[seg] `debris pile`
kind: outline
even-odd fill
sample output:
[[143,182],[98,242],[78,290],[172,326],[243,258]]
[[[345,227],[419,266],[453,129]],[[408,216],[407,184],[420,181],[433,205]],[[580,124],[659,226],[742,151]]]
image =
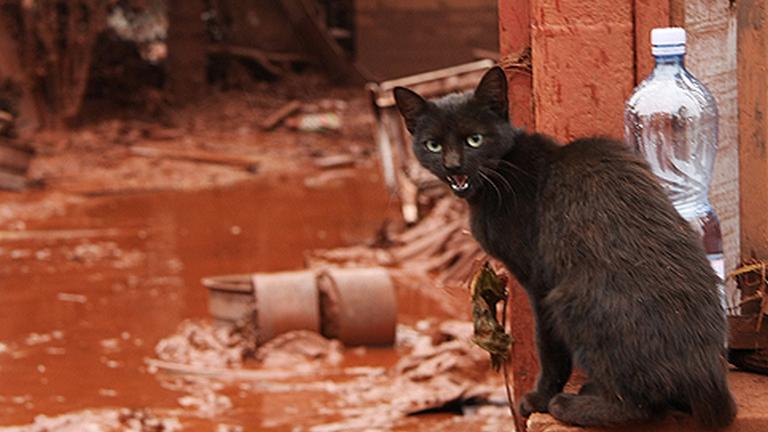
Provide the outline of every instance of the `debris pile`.
[[[346,366],[358,363],[357,357],[375,355],[371,349],[363,347],[345,349],[339,341],[327,339],[315,332],[295,331],[284,334],[259,347],[252,359],[233,360],[233,354],[238,353],[238,337],[232,338],[222,331],[222,327],[205,322],[185,323],[178,333],[157,344],[158,360],[148,360],[150,370],[156,373],[163,387],[186,394],[178,399],[182,406],[194,408],[199,416],[214,418],[233,408],[235,402],[227,396],[226,386],[236,382],[240,392],[277,395],[287,392],[322,392],[338,401],[327,408],[342,416],[312,429],[319,431],[355,428],[361,425],[390,428],[410,416],[439,412],[459,414],[480,411],[502,423],[509,422],[509,417],[498,375],[489,374],[490,362],[486,353],[472,343],[473,326],[471,322],[450,320],[442,322],[422,321],[415,328],[398,325],[396,351],[401,355],[388,366]],[[216,351],[221,356],[221,360],[211,360]],[[248,347],[239,347],[239,353],[247,352]]]
[[124,408],[119,410],[113,409],[84,410],[51,417],[43,415],[36,416],[33,424],[24,426],[0,427],[0,431],[7,432],[74,432],[78,431],[101,432],[171,432],[183,429],[181,423],[175,417],[158,417],[146,409],[136,410]]
[[189,365],[212,367],[240,367],[245,353],[252,348],[251,342],[239,332],[225,326],[214,326],[201,322],[186,319],[179,327],[178,333],[161,340],[156,346],[155,351],[159,360]]
[[410,273],[424,273],[432,275],[439,284],[466,286],[474,270],[479,269],[479,263],[489,258],[469,232],[466,203],[452,197],[447,197],[438,201],[430,213],[414,226],[400,233],[392,234],[383,229],[374,245],[362,245],[329,250],[317,250],[310,253],[308,259],[310,267],[333,265],[347,266],[352,265],[379,265],[389,267],[396,267]]

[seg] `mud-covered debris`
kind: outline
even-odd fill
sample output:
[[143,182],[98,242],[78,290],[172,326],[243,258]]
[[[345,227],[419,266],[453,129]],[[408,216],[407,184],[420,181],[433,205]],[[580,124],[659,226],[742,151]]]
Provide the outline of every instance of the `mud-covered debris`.
[[339,340],[330,340],[315,332],[300,330],[285,333],[268,342],[259,348],[256,353],[256,360],[260,361],[263,367],[289,367],[308,362],[320,361],[327,364],[334,365],[340,363],[343,358],[344,347]]
[[124,408],[119,411],[118,421],[122,427],[121,431],[130,432],[170,432],[182,429],[182,426],[176,418],[161,418],[156,416],[149,409],[132,409]]
[[478,262],[489,258],[469,232],[466,205],[456,198],[449,197],[438,200],[432,211],[416,224],[401,232],[387,233],[384,241],[379,240],[374,244],[361,246],[359,245],[328,250],[314,250],[307,255],[310,266],[319,267],[326,265],[375,265],[399,268],[408,272],[434,275],[437,283],[448,286],[465,286],[476,268]]
[[471,344],[472,323],[460,321],[447,321],[440,325],[439,331],[432,339],[436,344],[431,343],[427,344],[421,343],[415,346],[410,354],[401,358],[393,369],[396,374],[404,376],[414,381],[425,381],[441,375],[454,377],[456,381],[476,380],[481,381],[488,369],[489,364],[488,359],[484,352]]
[[205,418],[215,418],[228,410],[232,408],[233,404],[230,398],[224,395],[218,393],[210,386],[203,383],[206,379],[197,378],[198,384],[190,394],[181,397],[177,400],[180,405],[187,408],[192,408],[196,410],[198,416]]
[[51,417],[44,415],[38,415],[32,424],[21,426],[0,427],[0,432],[171,432],[183,429],[181,423],[174,417],[157,416],[147,409],[141,409],[135,410],[127,409],[89,409]]
[[155,349],[158,359],[176,363],[215,367],[240,367],[242,363],[243,353],[249,345],[239,333],[233,331],[232,327],[224,326],[214,326],[204,322],[188,320],[180,325],[177,333],[158,342]]

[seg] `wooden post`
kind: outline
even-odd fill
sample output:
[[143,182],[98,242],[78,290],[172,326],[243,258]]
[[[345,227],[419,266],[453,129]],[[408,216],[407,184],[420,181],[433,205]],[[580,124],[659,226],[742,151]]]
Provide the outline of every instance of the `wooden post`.
[[535,127],[533,115],[532,94],[532,73],[530,35],[530,0],[499,0],[499,35],[501,60],[500,65],[504,68],[508,78],[508,89],[510,104],[510,116],[513,124],[517,127],[522,127],[529,131],[533,131]]
[[[532,95],[532,77],[530,65],[530,0],[499,0],[500,44],[501,64],[508,75],[511,120],[514,125],[533,132],[534,126]],[[509,292],[508,315],[514,344],[510,361],[510,373],[513,383],[514,398],[516,402],[526,393],[534,388],[539,366],[536,351],[534,323],[532,311],[526,293],[513,278],[508,285]]]
[[168,19],[169,23],[167,40],[168,50],[167,67],[168,89],[173,96],[176,103],[182,104],[193,101],[198,98],[205,89],[206,81],[206,72],[205,31],[201,17],[203,10],[203,3],[198,0],[168,0]]
[[765,120],[768,115],[768,40],[768,13],[765,2],[760,0],[740,0],[738,4],[738,71],[739,143],[739,171],[741,234],[741,254],[744,259],[754,258],[768,261],[768,170],[768,125]]
[[[19,48],[13,39],[8,27],[4,25],[0,25],[0,78],[5,79],[9,79],[20,87],[21,93],[18,105],[14,127],[18,130],[24,130],[35,131],[40,125],[40,121],[39,114],[32,91],[33,79],[23,72],[21,56],[19,54]],[[1,11],[0,11],[0,18],[7,19]]]

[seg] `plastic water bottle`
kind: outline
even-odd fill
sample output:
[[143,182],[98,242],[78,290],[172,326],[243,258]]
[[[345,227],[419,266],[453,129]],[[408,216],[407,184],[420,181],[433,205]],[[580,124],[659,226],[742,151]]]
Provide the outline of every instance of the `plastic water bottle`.
[[[658,28],[651,31],[652,52],[656,61],[654,71],[635,88],[626,103],[624,115],[624,137],[630,148],[645,157],[678,211],[701,236],[710,264],[722,280],[726,275],[721,232],[719,220],[709,203],[708,195],[718,142],[718,114],[715,99],[707,88],[684,68],[686,34],[683,28]],[[725,308],[725,287],[723,282],[720,287],[722,303]]]

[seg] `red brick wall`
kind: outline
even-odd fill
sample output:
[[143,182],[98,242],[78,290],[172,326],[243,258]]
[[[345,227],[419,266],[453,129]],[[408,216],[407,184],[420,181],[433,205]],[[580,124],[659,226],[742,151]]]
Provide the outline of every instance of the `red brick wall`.
[[533,64],[533,91],[536,129],[564,141],[587,135],[607,135],[621,139],[623,132],[623,109],[625,100],[634,87],[634,51],[633,0],[558,0],[531,0],[531,41]]

